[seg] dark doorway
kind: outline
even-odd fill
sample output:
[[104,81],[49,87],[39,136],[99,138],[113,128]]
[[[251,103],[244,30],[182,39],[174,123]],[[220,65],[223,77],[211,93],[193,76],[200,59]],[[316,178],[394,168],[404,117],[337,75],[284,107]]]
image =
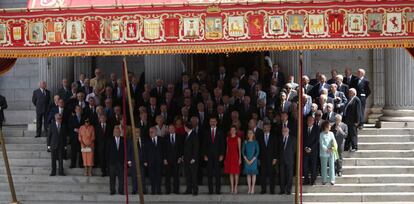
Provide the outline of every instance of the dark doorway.
[[260,72],[262,72],[264,64],[264,52],[244,52],[242,53],[238,53],[216,54],[196,54],[192,56],[193,70],[193,74],[195,74],[199,71],[203,70],[210,74],[214,74],[218,72],[218,67],[224,65],[226,68],[228,73],[232,75],[240,67],[244,67],[249,74],[253,70],[257,70]]

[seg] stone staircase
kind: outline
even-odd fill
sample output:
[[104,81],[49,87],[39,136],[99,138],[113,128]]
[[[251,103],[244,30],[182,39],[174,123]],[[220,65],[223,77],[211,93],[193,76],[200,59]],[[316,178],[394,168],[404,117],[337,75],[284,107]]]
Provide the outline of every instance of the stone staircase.
[[[353,153],[345,153],[346,158],[344,162],[344,176],[337,179],[337,184],[333,186],[328,185],[322,186],[319,179],[316,186],[303,186],[304,202],[314,203],[329,202],[394,202],[398,201],[405,202],[414,201],[414,130],[408,129],[367,129],[361,132],[360,141],[360,151]],[[26,131],[24,127],[5,127],[4,131],[10,163],[12,167],[13,177],[18,198],[23,203],[45,204],[50,203],[125,203],[125,196],[115,195],[109,196],[109,177],[103,178],[99,176],[87,177],[82,176],[84,169],[68,169],[69,161],[64,162],[66,176],[50,177],[50,155],[46,150],[46,138],[34,138],[34,132]],[[160,195],[154,196],[146,195],[145,200],[149,203],[274,203],[294,203],[294,195],[289,196],[283,195],[246,195],[247,187],[245,177],[241,178],[238,195],[229,195],[228,177],[223,177],[222,195],[207,195],[208,190],[206,185],[200,186],[200,196],[182,195]],[[9,203],[11,199],[2,158],[0,155],[0,203]],[[137,201],[137,195],[130,195],[128,200],[132,203]],[[256,192],[260,192],[260,187],[256,185]],[[99,170],[95,170],[96,175],[100,175]],[[185,187],[181,186],[180,190],[184,191]]]

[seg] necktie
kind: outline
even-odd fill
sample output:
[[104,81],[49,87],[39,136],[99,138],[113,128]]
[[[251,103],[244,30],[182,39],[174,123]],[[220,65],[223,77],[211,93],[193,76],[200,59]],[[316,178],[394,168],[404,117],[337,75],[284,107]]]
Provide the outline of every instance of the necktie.
[[156,142],[155,138],[153,138],[153,142],[154,146],[156,146]]
[[41,91],[44,96],[45,94],[45,92],[42,88]]
[[117,136],[116,139],[117,150],[119,150],[119,138]]
[[308,130],[308,135],[312,134],[311,133],[311,127],[309,127]]
[[174,146],[175,144],[175,139],[174,134],[171,134],[171,142]]
[[60,124],[58,123],[57,125],[58,133],[60,133]]
[[212,128],[211,133],[211,138],[213,143],[214,143],[215,137],[215,133],[214,128]]
[[289,137],[284,137],[284,149],[286,149],[288,138]]
[[265,135],[265,144],[267,148],[269,138],[269,134],[267,132]]

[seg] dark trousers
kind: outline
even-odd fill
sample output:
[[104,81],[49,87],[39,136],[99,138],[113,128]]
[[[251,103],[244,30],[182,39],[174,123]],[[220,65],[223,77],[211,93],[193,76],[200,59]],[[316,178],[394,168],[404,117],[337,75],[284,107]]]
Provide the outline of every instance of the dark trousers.
[[111,193],[115,193],[115,188],[116,176],[118,179],[118,192],[120,193],[124,193],[124,169],[122,164],[116,163],[118,164],[110,164],[109,168],[110,186],[110,191]]
[[293,164],[287,164],[283,162],[281,162],[280,165],[280,191],[283,192],[291,192],[293,179]]
[[63,174],[63,151],[61,147],[59,147],[55,149],[51,149],[51,153],[52,171],[51,173],[54,174],[56,174],[56,160],[59,164],[59,174]]
[[335,161],[336,173],[342,172],[342,167],[343,159],[342,154],[344,150],[344,141],[345,139],[341,137],[342,138],[336,138],[337,143],[338,147],[338,152],[339,158]]
[[36,136],[42,136],[42,125],[44,125],[46,131],[47,127],[47,114],[45,113],[37,113],[36,116]]
[[186,184],[187,190],[186,188],[186,193],[198,193],[198,189],[197,176],[198,165],[197,162],[190,164],[190,161],[186,161],[184,165],[184,169],[186,178]]
[[356,128],[355,124],[347,124],[348,126],[348,137],[346,139],[345,150],[347,150],[351,148],[356,149],[358,149],[358,133],[357,126]]
[[[303,174],[305,183],[314,183],[316,179],[317,175],[317,167],[318,155],[316,151],[314,152],[308,153],[304,152],[303,155]],[[311,180],[309,180],[309,169],[311,172]]]
[[105,175],[107,174],[107,166],[105,150],[105,144],[103,143],[98,143],[97,146],[95,153],[95,157],[97,162],[96,163],[101,169],[102,174]]
[[[133,192],[137,192],[138,190],[137,176],[136,169],[135,165],[134,164],[127,170],[129,170],[128,172],[131,177],[132,181],[132,190]],[[141,164],[141,175],[142,183],[143,193],[146,194],[147,192],[146,188],[145,173],[145,168],[143,164]]]
[[77,135],[72,135],[71,138],[71,165],[69,166],[76,167],[76,163],[78,160],[79,167],[83,167],[83,161],[82,157],[80,144]]
[[272,193],[274,193],[275,189],[275,173],[274,168],[272,164],[272,161],[263,161],[265,162],[261,163],[260,170],[260,178],[261,188],[262,192],[266,192],[267,185],[267,181],[269,178],[269,185],[271,194]]
[[362,126],[364,124],[365,120],[365,113],[366,101],[366,97],[362,96],[359,97],[359,98],[361,102],[362,119],[363,120],[359,122],[361,123],[357,126]]
[[168,165],[165,165],[165,186],[166,192],[167,194],[171,193],[171,178],[173,181],[173,192],[177,194],[178,192],[179,194],[179,164],[176,163],[178,162],[169,162]]
[[215,179],[215,190],[217,194],[220,193],[221,186],[220,169],[220,163],[217,159],[210,157],[209,156],[209,160],[207,162],[207,167],[208,185],[209,193],[213,193],[213,176]]
[[161,193],[161,181],[162,173],[161,168],[162,170],[162,163],[157,163],[155,164],[149,164],[148,167],[149,174],[151,185],[151,193],[154,194],[156,193],[159,194]]

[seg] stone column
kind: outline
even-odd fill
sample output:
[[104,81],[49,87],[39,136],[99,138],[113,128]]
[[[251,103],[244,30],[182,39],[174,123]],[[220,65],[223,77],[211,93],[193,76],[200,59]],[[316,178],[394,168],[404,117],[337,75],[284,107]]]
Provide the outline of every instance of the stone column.
[[186,71],[185,63],[181,55],[147,55],[144,57],[145,65],[145,75],[146,83],[154,83],[156,79],[160,78],[164,80],[164,84],[173,83],[179,80],[182,72]]
[[380,117],[383,115],[383,109],[385,102],[385,83],[384,78],[385,72],[384,49],[375,49],[372,51],[373,61],[373,67],[371,87],[373,100],[373,105],[370,109],[370,113],[368,116],[368,123],[374,123],[374,124],[378,122]]
[[92,78],[92,57],[74,57],[74,80],[78,80],[80,74],[83,73],[85,74],[87,78]]
[[61,80],[64,78],[68,79],[69,82],[72,82],[74,78],[74,71],[73,67],[74,65],[74,61],[72,57],[67,57],[69,58],[48,58],[46,63],[44,67],[43,65],[40,72],[40,78],[46,81],[48,89],[51,91],[52,95],[56,94],[57,90],[60,86],[61,84]]
[[381,122],[381,127],[414,127],[414,81],[412,80],[414,77],[414,60],[410,54],[403,48],[399,48],[397,49],[386,49],[384,57],[385,59],[385,103],[383,113],[385,114],[380,118]]
[[[276,51],[274,52],[270,52],[270,56],[272,60],[273,63],[277,63],[281,66],[286,78],[290,75],[296,76],[295,77],[295,82],[298,82],[299,64],[300,51]],[[303,72],[305,75],[309,75],[311,71],[311,51],[307,50],[303,51]]]

